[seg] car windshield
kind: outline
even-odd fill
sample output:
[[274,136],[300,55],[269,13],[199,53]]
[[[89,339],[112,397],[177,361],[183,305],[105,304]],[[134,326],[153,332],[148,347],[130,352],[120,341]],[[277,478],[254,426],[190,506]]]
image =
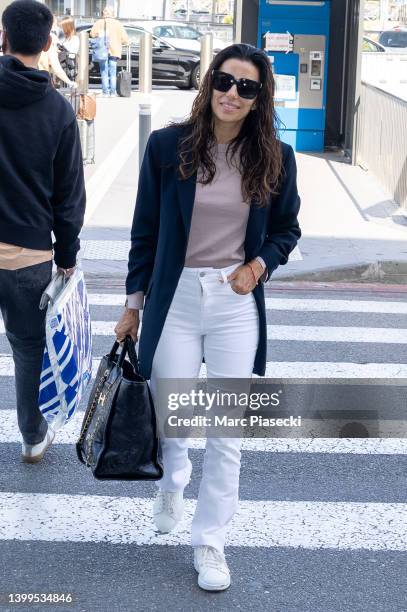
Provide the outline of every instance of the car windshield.
[[161,37],[174,38],[175,34],[173,28],[170,26],[158,26],[153,29],[154,34],[157,36]]
[[407,47],[407,31],[390,31],[386,32],[383,32],[380,37],[379,42],[383,45],[389,47]]
[[[146,31],[147,30],[137,29],[133,27],[129,28],[125,28],[129,38],[130,44],[140,46],[140,42],[141,38]],[[166,47],[164,41],[160,41],[160,39],[153,35],[152,38],[154,48],[155,47]]]
[[179,27],[178,29],[177,27],[179,39],[180,38],[194,40],[198,40],[201,36],[200,32],[192,28],[184,27]]
[[126,30],[127,36],[128,34],[130,44],[135,45],[140,45],[140,40],[143,33],[143,31],[141,30],[136,29],[132,28],[125,28]]

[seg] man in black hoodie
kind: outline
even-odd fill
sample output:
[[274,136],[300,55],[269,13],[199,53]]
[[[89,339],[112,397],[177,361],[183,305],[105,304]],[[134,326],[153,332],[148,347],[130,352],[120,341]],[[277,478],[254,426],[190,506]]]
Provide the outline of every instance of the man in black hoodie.
[[[5,9],[2,19],[4,56],[0,58],[0,305],[7,337],[11,345],[14,359],[18,422],[23,439],[22,456],[24,461],[34,463],[41,459],[55,435],[40,412],[38,406],[39,383],[45,339],[45,312],[39,310],[40,298],[51,277],[52,261],[68,274],[74,269],[79,248],[79,234],[83,224],[85,205],[85,192],[81,149],[77,122],[70,104],[55,90],[47,73],[37,69],[40,53],[49,49],[51,42],[50,32],[54,18],[47,7],[35,0],[16,0]],[[52,243],[52,231],[56,239]]]

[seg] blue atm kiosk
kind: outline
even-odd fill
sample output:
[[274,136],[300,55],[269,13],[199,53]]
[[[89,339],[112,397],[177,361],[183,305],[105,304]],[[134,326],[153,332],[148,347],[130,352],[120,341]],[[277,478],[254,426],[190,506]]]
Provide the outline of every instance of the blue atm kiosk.
[[322,151],[324,147],[324,140],[327,74],[327,53],[329,45],[330,1],[309,0],[305,1],[295,0],[259,0],[258,46],[266,51],[271,62],[276,83],[275,105],[277,115],[283,124],[279,129],[279,138],[289,144],[297,151]]

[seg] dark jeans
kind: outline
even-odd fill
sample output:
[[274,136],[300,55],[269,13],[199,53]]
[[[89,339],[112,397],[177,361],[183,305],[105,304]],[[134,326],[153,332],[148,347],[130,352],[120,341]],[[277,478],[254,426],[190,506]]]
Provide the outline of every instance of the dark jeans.
[[43,291],[51,280],[52,261],[13,271],[0,269],[0,307],[4,322],[7,337],[11,345],[15,367],[15,379],[17,406],[18,425],[24,440],[28,444],[37,444],[44,439],[47,429],[47,424],[38,407],[39,384],[45,340],[45,318],[46,310],[39,311],[39,303]]

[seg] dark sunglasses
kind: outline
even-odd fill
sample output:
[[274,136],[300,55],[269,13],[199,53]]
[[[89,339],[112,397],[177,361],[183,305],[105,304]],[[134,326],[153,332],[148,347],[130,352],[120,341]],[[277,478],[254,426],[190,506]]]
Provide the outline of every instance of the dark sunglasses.
[[213,88],[219,91],[226,92],[235,84],[236,84],[238,94],[241,98],[250,99],[254,99],[257,95],[262,87],[262,83],[246,78],[235,79],[231,74],[216,70],[212,70],[212,82]]

